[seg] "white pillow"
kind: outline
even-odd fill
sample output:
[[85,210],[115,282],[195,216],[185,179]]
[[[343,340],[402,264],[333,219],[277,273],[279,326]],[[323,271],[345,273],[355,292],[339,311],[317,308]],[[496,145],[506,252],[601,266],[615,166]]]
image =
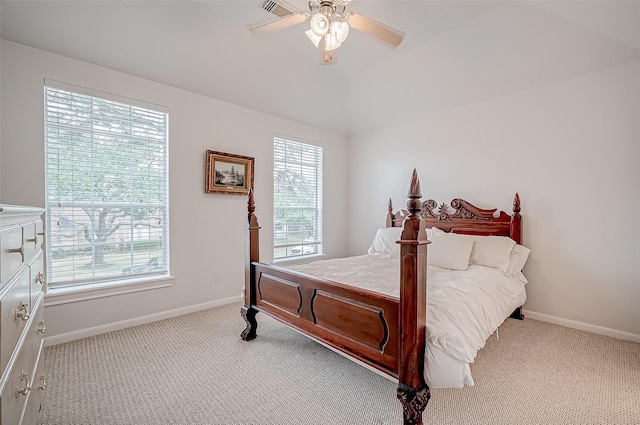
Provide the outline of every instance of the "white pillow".
[[480,265],[497,269],[505,274],[507,273],[511,254],[516,244],[514,240],[508,237],[502,236],[470,236],[475,240],[470,258],[470,264]]
[[[435,234],[441,234],[446,233],[445,231],[436,227],[431,227],[433,228],[428,228],[427,232],[428,237],[430,237]],[[431,230],[431,233],[429,233],[429,230]]]
[[520,277],[523,268],[527,260],[530,253],[530,249],[520,244],[516,244],[513,248],[510,255],[510,259],[509,264],[507,270],[507,274],[511,276],[518,276],[521,280],[525,276]]
[[430,239],[432,243],[428,245],[427,258],[427,264],[453,270],[466,270],[469,265],[469,261],[474,242],[473,238],[469,238],[464,235],[445,233],[436,233]]
[[389,254],[393,251],[398,249],[398,244],[395,242],[401,238],[402,227],[388,227],[386,228],[379,228],[377,231],[373,241],[368,251],[369,254]]

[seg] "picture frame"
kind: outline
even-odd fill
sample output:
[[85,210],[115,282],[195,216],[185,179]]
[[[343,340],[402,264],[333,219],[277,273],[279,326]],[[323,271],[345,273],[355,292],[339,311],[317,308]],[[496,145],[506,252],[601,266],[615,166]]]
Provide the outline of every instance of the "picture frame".
[[222,152],[210,150],[206,150],[206,173],[205,192],[210,193],[240,195],[247,195],[253,187],[254,181],[254,158],[252,157]]

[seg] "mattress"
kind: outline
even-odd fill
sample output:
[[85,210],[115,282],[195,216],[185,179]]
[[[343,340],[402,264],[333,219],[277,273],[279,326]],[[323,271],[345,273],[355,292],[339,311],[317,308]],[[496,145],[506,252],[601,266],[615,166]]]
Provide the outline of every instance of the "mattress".
[[[474,360],[479,349],[484,346],[488,338],[516,308],[522,305],[526,299],[525,285],[516,277],[508,277],[496,269],[472,264],[466,271],[448,270],[429,265],[427,272],[428,289],[427,304],[425,381],[432,388],[457,388],[474,385],[469,366]],[[286,268],[318,277],[392,296],[399,297],[399,261],[386,254],[372,254],[293,265]]]

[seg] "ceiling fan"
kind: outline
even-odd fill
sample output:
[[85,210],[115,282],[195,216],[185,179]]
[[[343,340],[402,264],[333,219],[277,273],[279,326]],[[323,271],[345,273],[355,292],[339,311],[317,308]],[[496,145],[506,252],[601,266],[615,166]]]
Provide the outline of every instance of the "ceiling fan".
[[397,47],[405,37],[403,32],[356,13],[346,10],[351,0],[309,0],[309,12],[301,11],[282,0],[263,0],[259,6],[263,9],[276,15],[279,19],[264,24],[250,25],[248,30],[255,35],[260,35],[292,26],[310,19],[310,29],[304,32],[316,47],[321,47],[323,63],[328,64],[336,63],[337,59],[334,51],[345,41],[351,27],[376,38],[393,48]]

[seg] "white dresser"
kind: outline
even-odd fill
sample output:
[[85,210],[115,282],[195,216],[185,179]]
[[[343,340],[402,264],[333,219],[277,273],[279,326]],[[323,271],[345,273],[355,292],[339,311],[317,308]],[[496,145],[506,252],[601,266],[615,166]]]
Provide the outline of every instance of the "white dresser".
[[42,370],[42,359],[43,335],[46,329],[44,319],[44,299],[45,275],[42,246],[44,241],[43,223],[42,216],[44,209],[0,204],[0,369],[2,373],[0,383],[0,425],[37,425],[42,395],[45,388],[45,377]]

